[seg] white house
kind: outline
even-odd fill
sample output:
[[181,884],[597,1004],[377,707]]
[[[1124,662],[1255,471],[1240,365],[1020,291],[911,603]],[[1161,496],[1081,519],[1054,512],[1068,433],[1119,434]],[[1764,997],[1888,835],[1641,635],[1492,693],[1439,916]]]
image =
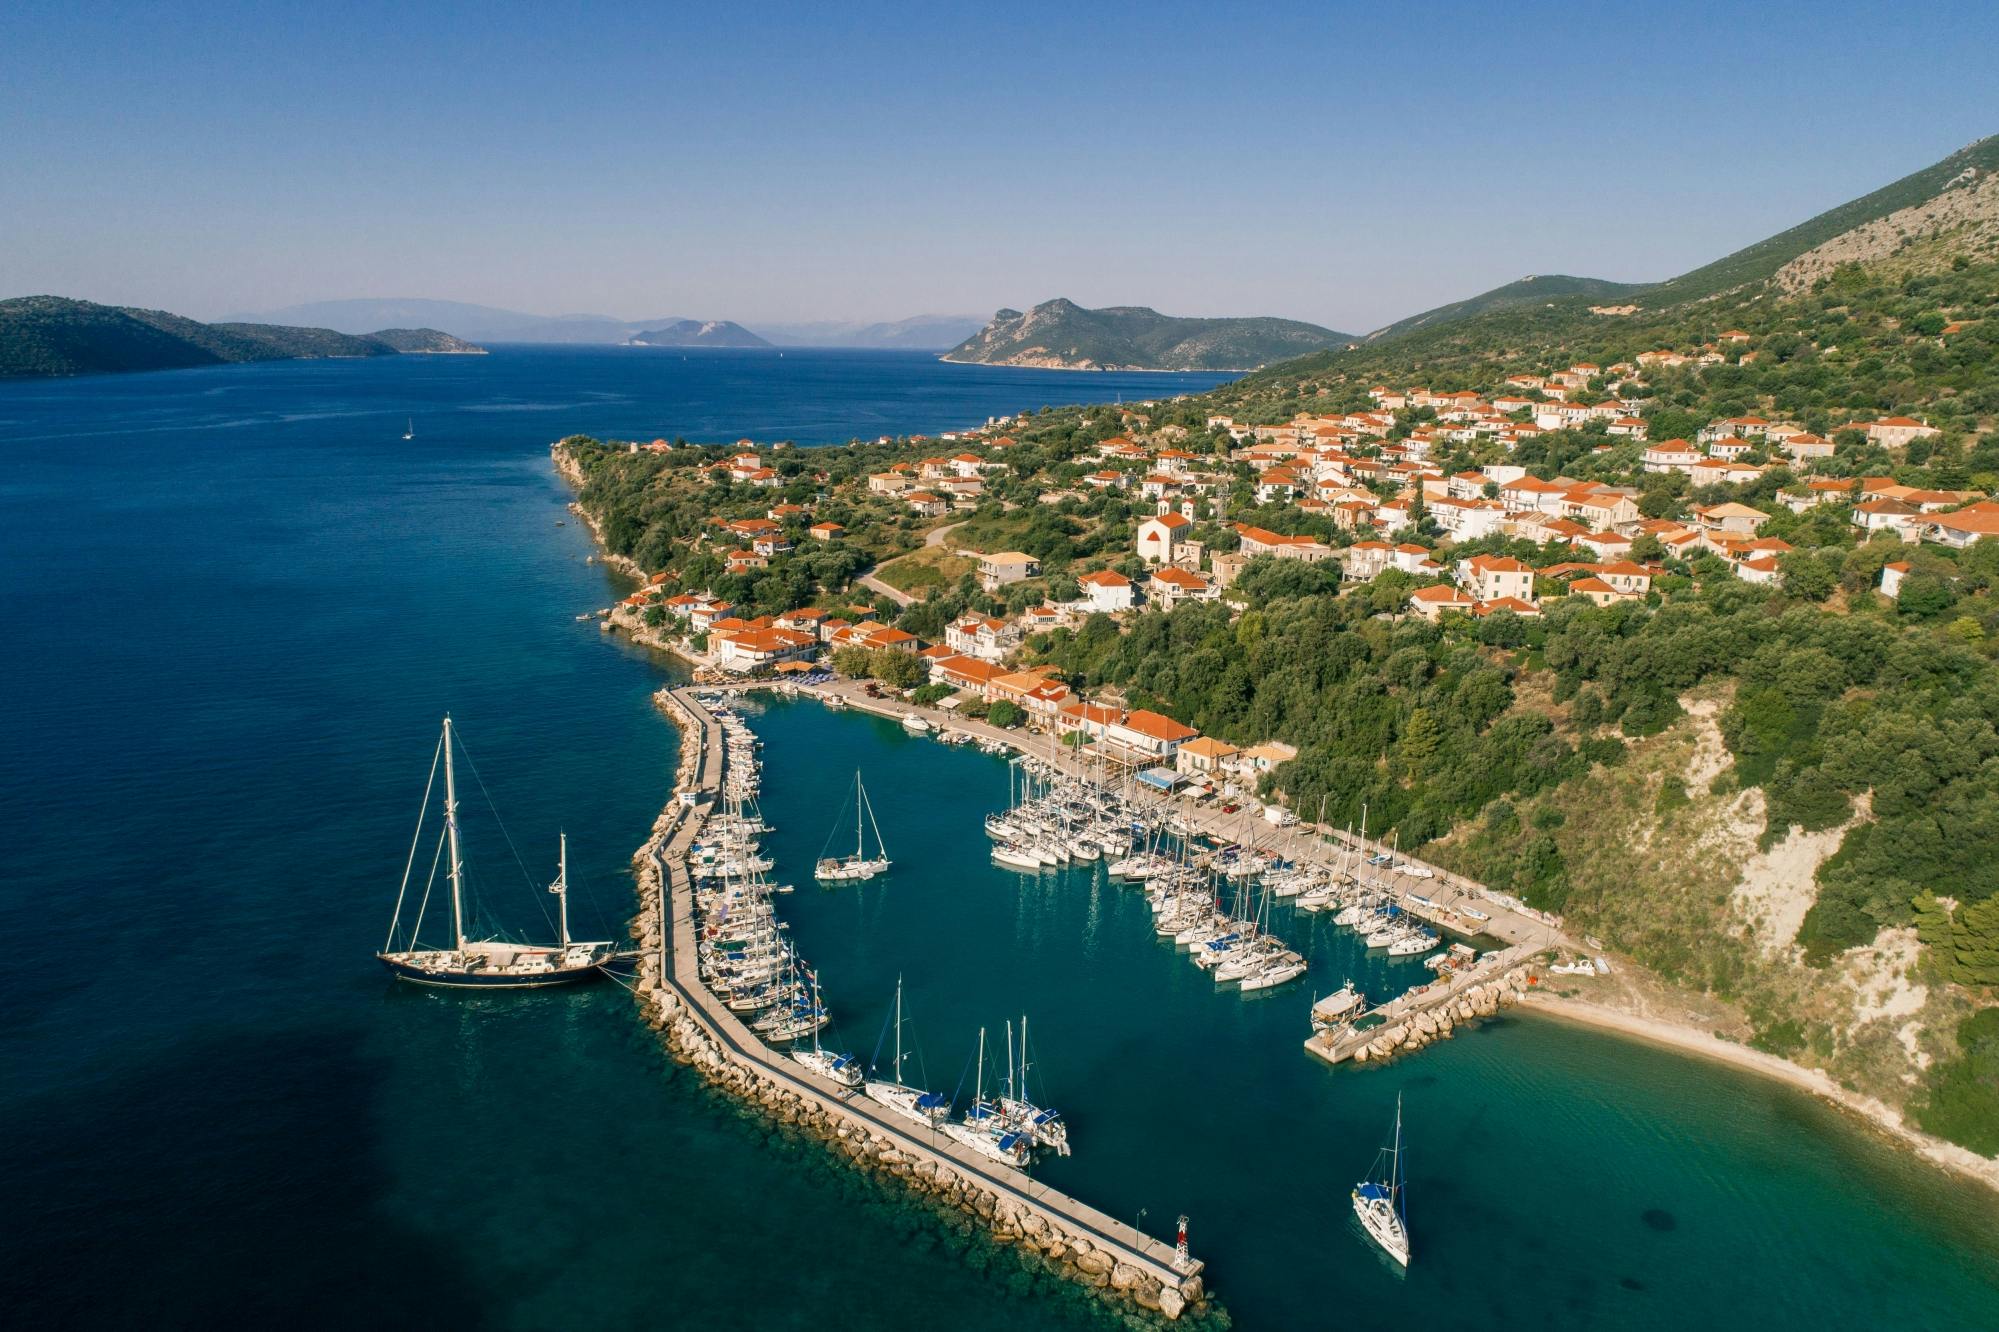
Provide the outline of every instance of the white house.
[[1077,579],[1082,592],[1082,602],[1087,609],[1094,612],[1113,612],[1131,609],[1135,603],[1135,588],[1131,580],[1113,571],[1103,570],[1085,574]]

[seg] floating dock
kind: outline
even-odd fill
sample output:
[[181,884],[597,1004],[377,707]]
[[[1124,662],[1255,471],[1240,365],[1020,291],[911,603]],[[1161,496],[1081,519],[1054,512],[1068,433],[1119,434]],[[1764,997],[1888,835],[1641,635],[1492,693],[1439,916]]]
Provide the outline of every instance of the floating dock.
[[847,1150],[967,1209],[991,1225],[996,1237],[1025,1244],[1088,1284],[1119,1293],[1172,1319],[1204,1298],[1200,1260],[1039,1182],[1027,1173],[993,1162],[935,1131],[922,1130],[867,1099],[809,1072],[767,1045],[701,983],[698,973],[693,891],[685,860],[705,817],[714,809],[722,788],[727,751],[721,724],[688,689],[662,690],[661,703],[683,731],[682,759],[676,793],[639,855],[641,960],[636,990],[649,1016],[697,1067],[732,1090],[843,1142]]

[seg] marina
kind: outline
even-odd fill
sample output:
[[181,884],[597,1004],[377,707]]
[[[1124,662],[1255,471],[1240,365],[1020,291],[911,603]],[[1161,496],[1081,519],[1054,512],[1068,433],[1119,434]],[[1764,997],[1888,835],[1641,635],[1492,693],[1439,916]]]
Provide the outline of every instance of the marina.
[[[62,950],[29,950],[0,1086],[14,1128],[0,1152],[23,1215],[5,1243],[20,1319],[60,1326],[297,1321],[296,1292],[316,1292],[323,1321],[363,1323],[388,1307],[450,1307],[462,1321],[528,1328],[591,1321],[815,1330],[837,1310],[889,1325],[941,1320],[967,1332],[1108,1329],[1123,1320],[1079,1282],[1033,1273],[993,1226],[910,1191],[922,1163],[850,1159],[840,1119],[808,1138],[669,1058],[616,983],[477,995],[391,981],[376,962],[441,715],[459,720],[545,904],[565,828],[575,937],[622,939],[632,900],[628,862],[667,800],[678,744],[651,697],[677,670],[572,618],[604,600],[611,573],[600,563],[517,407],[600,397],[579,428],[799,436],[908,380],[929,394],[884,429],[933,429],[1036,393],[1036,371],[941,367],[927,357],[791,354],[801,385],[715,389],[737,353],[646,360],[573,349],[495,349],[491,356],[258,365],[8,386],[19,484],[4,497],[8,608],[15,690],[48,701],[15,735],[21,758],[4,807],[16,936],[112,939],[130,965],[79,973]],[[910,1030],[936,1089],[973,1098],[984,1026],[987,1097],[1004,1078],[1004,1023],[1029,1013],[1038,1068],[1074,1134],[1073,1155],[1035,1162],[1032,1179],[1170,1245],[1184,1212],[1203,1277],[1238,1328],[1353,1326],[1577,1324],[1663,1331],[1693,1324],[1826,1329],[1891,1299],[1915,1326],[1982,1327],[1999,1290],[1988,1200],[1802,1093],[1706,1059],[1508,1009],[1413,1058],[1333,1066],[1302,1051],[1311,1006],[1353,987],[1380,1002],[1431,973],[1280,897],[1271,925],[1311,968],[1286,988],[1238,996],[1155,935],[1142,891],[1110,882],[1103,861],[1016,873],[994,865],[980,820],[1007,805],[1008,765],[972,744],[945,745],[864,710],[763,695],[739,704],[759,738],[776,907],[821,979],[824,1051],[868,1057],[903,974]],[[1389,1132],[1404,1094],[1413,1263],[1405,1275],[1360,1229],[1348,1197]],[[809,872],[859,768],[896,867],[873,881],[816,889]],[[504,840],[467,792],[467,872],[507,868]],[[945,373],[989,377],[985,403],[933,405]],[[533,904],[506,895],[502,923],[553,940]],[[1046,373],[1048,395],[1115,381]],[[104,633],[104,589],[118,587],[122,630]],[[393,425],[425,415],[415,452]],[[1442,903],[1450,887],[1396,876]]]
[[[697,1067],[722,1077],[732,1090],[795,1114],[804,1109],[842,1138],[857,1132],[880,1164],[913,1167],[930,1187],[970,1197],[972,1210],[1084,1277],[1174,1319],[1203,1298],[1202,1266],[1185,1248],[1147,1236],[949,1134],[923,1093],[902,1086],[902,1050],[897,1043],[892,1077],[856,1096],[850,1081],[825,1076],[775,1050],[717,998],[700,969],[702,919],[686,857],[732,781],[730,735],[693,690],[662,691],[662,706],[683,730],[683,763],[675,794],[642,852],[640,934],[644,945],[636,989],[643,1003]],[[899,1043],[902,1019],[900,989],[894,1023]],[[734,750],[738,767],[747,753],[740,740]]]

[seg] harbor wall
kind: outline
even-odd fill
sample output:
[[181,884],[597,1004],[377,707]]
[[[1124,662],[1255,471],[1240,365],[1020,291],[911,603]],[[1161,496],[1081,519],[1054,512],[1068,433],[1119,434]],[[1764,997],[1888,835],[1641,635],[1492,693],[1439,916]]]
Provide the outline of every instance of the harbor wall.
[[1165,1320],[1220,1315],[1205,1290],[1200,1261],[1182,1258],[1173,1248],[1040,1183],[1024,1173],[990,1163],[949,1139],[918,1133],[868,1101],[808,1073],[763,1043],[700,982],[696,965],[692,889],[684,856],[720,793],[724,751],[720,726],[683,692],[666,688],[654,700],[683,734],[674,794],[633,860],[640,907],[633,929],[641,948],[634,989],[643,1018],[660,1033],[668,1049],[713,1085],[783,1124],[820,1140],[844,1158],[942,1207],[972,1218],[996,1240],[1018,1248],[1033,1262],[1149,1316]]

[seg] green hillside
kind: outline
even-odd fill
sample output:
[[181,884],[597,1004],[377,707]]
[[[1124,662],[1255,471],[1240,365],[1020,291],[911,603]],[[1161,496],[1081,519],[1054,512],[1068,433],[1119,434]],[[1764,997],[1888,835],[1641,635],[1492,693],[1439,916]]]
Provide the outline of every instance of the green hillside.
[[243,323],[207,324],[162,311],[108,306],[51,295],[0,300],[0,378],[42,377],[158,370],[265,360],[386,356],[402,352],[479,351],[476,347],[431,329],[394,330],[382,335],[349,335],[325,329]]
[[1999,135],[1983,138],[1932,165],[1859,198],[1829,210],[1787,230],[1692,271],[1646,289],[1638,299],[1647,306],[1658,307],[1699,299],[1773,276],[1783,265],[1821,244],[1852,229],[1934,197],[1969,172],[1985,173],[1999,170]]
[[1093,310],[1056,298],[1025,312],[1001,309],[984,329],[943,356],[946,361],[1072,369],[1235,370],[1254,368],[1307,351],[1351,342],[1352,336],[1302,322],[1272,318],[1190,318],[1166,316],[1146,307],[1109,307]]
[[1593,302],[1602,303],[1629,297],[1645,289],[1645,285],[1563,275],[1532,275],[1469,298],[1441,306],[1390,324],[1367,335],[1367,342],[1378,341],[1495,309],[1545,303],[1567,297],[1587,297]]

